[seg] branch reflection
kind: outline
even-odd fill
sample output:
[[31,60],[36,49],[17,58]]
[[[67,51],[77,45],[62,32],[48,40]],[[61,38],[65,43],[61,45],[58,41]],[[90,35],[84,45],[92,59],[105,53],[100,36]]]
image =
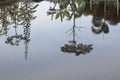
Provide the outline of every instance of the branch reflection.
[[75,19],[79,18],[83,15],[85,16],[92,15],[92,25],[91,29],[94,34],[102,34],[100,33],[108,34],[110,32],[109,27],[109,25],[113,25],[113,26],[117,25],[120,21],[120,18],[119,11],[120,13],[119,2],[120,4],[119,0],[114,1],[110,0],[108,1],[92,0],[52,0],[50,1],[55,3],[54,4],[52,7],[51,6],[48,12],[47,13],[47,14],[49,17],[50,15],[52,20],[55,16],[55,19],[60,19],[62,22],[64,19],[71,20],[73,19],[74,23],[73,28],[71,29],[73,33],[73,40],[68,43],[70,44],[65,44],[61,49],[63,52],[76,53],[76,56],[78,52],[80,54],[86,52],[83,50],[84,51],[80,50],[77,49],[80,49],[79,45],[86,47],[90,46],[89,47],[87,52],[90,52],[91,49],[92,51],[92,45],[88,45],[78,44],[77,43],[75,39],[75,29],[76,27],[79,31],[79,28],[75,26]]
[[[1,36],[6,35],[7,37],[6,41],[4,42],[7,44],[9,44],[13,46],[19,46],[20,42],[23,41],[24,41],[25,49],[25,59],[27,59],[28,47],[30,40],[30,32],[31,20],[33,20],[37,17],[32,14],[36,12],[35,8],[36,9],[38,5],[38,4],[33,5],[33,2],[32,4],[29,2],[13,2],[15,3],[10,3],[10,5],[8,4],[3,4],[5,5],[1,7],[0,10],[0,34]],[[15,34],[9,35],[7,34],[10,28],[14,28]],[[23,34],[19,33],[18,34],[19,28],[19,27],[23,26],[21,27],[23,27]]]
[[[81,17],[83,12],[84,12],[85,8],[85,3],[84,1],[78,2],[75,1],[77,0],[71,0],[73,1],[68,0],[60,2],[59,1],[54,3],[56,4],[52,7],[51,6],[48,12],[47,12],[49,16],[50,14],[52,18],[51,18],[52,20],[54,16],[54,14],[56,19],[60,18],[62,22],[65,16],[66,18],[67,16],[67,20],[72,20],[73,18],[73,26],[69,31],[68,29],[68,33],[70,31],[72,31],[73,37],[74,38],[70,41],[68,41],[69,43],[64,45],[64,46],[61,47],[61,51],[65,53],[67,52],[68,53],[73,53],[77,56],[81,55],[79,54],[84,54],[88,53],[92,50],[93,50],[92,46],[94,45],[90,44],[86,44],[88,45],[82,43],[78,43],[77,45],[76,36],[76,29],[80,30],[79,27],[76,26],[76,22],[75,20],[80,17]],[[56,9],[56,5],[59,4],[59,9]]]
[[77,26],[75,24],[75,14],[73,20],[74,20],[74,24],[72,28],[72,30],[73,40],[69,41],[68,40],[68,44],[65,44],[65,45],[61,47],[61,51],[65,53],[73,53],[77,56],[79,56],[81,54],[86,54],[90,52],[92,49],[93,51],[93,47],[92,46],[94,45],[90,44],[85,44],[81,43],[77,44],[76,37],[76,31],[75,33],[77,27],[78,30]]

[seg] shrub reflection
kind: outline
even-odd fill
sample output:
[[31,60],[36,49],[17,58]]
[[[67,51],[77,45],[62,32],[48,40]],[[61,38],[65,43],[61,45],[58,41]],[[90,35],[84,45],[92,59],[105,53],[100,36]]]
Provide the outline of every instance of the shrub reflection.
[[[30,39],[30,29],[31,21],[35,19],[37,17],[32,14],[37,11],[34,9],[36,9],[38,5],[36,5],[38,4],[34,5],[28,2],[11,2],[13,3],[4,4],[1,6],[0,11],[0,26],[1,24],[0,31],[0,35],[3,36],[1,35],[6,35],[7,37],[6,41],[4,42],[7,44],[9,44],[13,46],[18,46],[22,40],[23,42],[24,40],[25,50],[25,59],[27,59],[28,47]],[[14,34],[10,36],[7,34],[10,28],[14,28],[15,34]],[[17,31],[18,27],[19,28],[18,26],[22,26],[23,28],[23,34],[19,34]]]
[[[68,40],[68,44],[65,44],[65,45],[61,47],[61,51],[65,53],[67,52],[68,53],[73,53],[77,56],[79,56],[81,54],[85,54],[90,52],[93,48],[92,49],[92,44],[88,44],[78,43],[77,45],[76,36],[76,29],[79,30],[81,30],[79,29],[81,28],[76,26],[76,22],[75,20],[80,17],[81,17],[83,12],[84,12],[85,8],[86,2],[85,2],[81,0],[82,1],[74,0],[71,1],[69,0],[64,1],[66,0],[62,1],[55,2],[55,3],[53,7],[50,7],[49,11],[47,13],[49,16],[50,14],[53,20],[53,18],[55,14],[55,19],[59,19],[59,17],[62,22],[63,20],[66,16],[67,20],[72,20],[73,18],[73,26],[69,31],[68,29],[68,33],[70,31],[72,31],[73,36],[73,40],[69,41]],[[59,7],[57,10],[56,7],[57,3],[59,6]]]

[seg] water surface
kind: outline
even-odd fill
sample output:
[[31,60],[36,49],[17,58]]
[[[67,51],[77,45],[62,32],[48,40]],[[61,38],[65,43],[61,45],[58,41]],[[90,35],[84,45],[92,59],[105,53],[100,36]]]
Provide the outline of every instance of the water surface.
[[[71,10],[68,12],[73,13],[71,20],[67,12],[65,18],[63,18],[62,22],[60,17],[56,18],[56,15],[59,11],[59,4],[56,5],[55,9],[51,10],[50,7],[51,5],[51,9],[55,5],[53,2],[43,1],[44,2],[36,3],[13,3],[10,5],[13,10],[11,10],[11,13],[14,14],[20,11],[17,5],[22,6],[21,11],[22,10],[24,14],[19,14],[20,17],[13,15],[12,18],[7,10],[9,10],[9,7],[5,8],[1,8],[1,11],[0,15],[2,15],[1,20],[1,28],[5,28],[0,33],[1,34],[0,39],[0,75],[0,79],[3,80],[119,80],[120,78],[120,73],[119,69],[120,65],[119,61],[120,59],[119,49],[120,47],[119,42],[120,38],[118,34],[119,34],[120,27],[119,20],[119,14],[117,14],[117,8],[112,5],[106,7],[106,13],[102,12],[105,9],[103,8],[98,7],[104,4],[103,3],[95,5],[92,6],[92,11],[90,11],[90,6],[89,4],[86,10],[87,11],[81,10],[81,14],[76,13],[76,11],[75,10],[71,11]],[[91,47],[87,48],[88,52],[84,51],[76,55],[76,46],[79,44],[88,45],[92,45]],[[60,49],[66,45],[66,44],[71,46],[68,51],[63,51]],[[52,11],[57,11],[54,15],[53,20],[51,16],[47,14],[47,13]],[[27,11],[31,10],[31,12],[33,8],[33,12],[29,13],[32,17],[28,16],[28,15]],[[108,11],[109,11],[115,9],[114,15],[112,12],[111,14],[107,12]],[[100,12],[95,9],[101,10],[101,15],[97,13],[98,12]],[[97,21],[95,22],[99,24],[93,24],[93,19]],[[109,17],[103,17],[103,13]],[[94,12],[93,14],[94,10],[96,10],[96,14],[96,16]],[[83,4],[82,9],[84,9],[85,8]],[[75,13],[77,14],[78,14],[76,18]],[[14,41],[17,39],[18,42]],[[65,20],[69,18],[70,20]],[[100,25],[101,21],[103,23]],[[99,27],[102,26],[105,25],[104,27]],[[4,13],[2,13],[3,10]],[[87,16],[85,14],[86,12]],[[81,47],[80,50],[82,50]],[[35,6],[38,5],[40,6]],[[15,8],[15,13],[14,11]],[[19,24],[22,23],[24,24]],[[8,28],[10,29],[5,29]]]

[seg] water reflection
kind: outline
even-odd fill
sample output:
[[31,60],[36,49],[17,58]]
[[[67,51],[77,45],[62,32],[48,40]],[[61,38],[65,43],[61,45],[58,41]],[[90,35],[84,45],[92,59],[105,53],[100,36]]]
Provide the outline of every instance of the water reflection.
[[[23,41],[24,41],[25,49],[25,59],[27,59],[28,47],[30,39],[30,29],[31,21],[35,19],[37,17],[32,14],[36,12],[35,8],[36,9],[38,5],[39,4],[34,5],[28,2],[16,2],[14,3],[13,3],[9,5],[7,4],[1,7],[0,10],[0,34],[1,36],[6,35],[7,37],[6,41],[4,42],[7,44],[9,44],[13,46],[19,46],[20,42]],[[9,36],[8,32],[10,28],[14,28],[14,31],[16,33]],[[23,29],[23,34],[17,32],[22,25]]]
[[[0,9],[0,22],[1,36],[0,56],[1,54],[0,61],[0,79],[3,80],[60,80],[115,80],[120,80],[119,73],[120,75],[119,66],[120,68],[119,47],[120,47],[119,42],[119,24],[118,26],[119,20],[119,15],[117,15],[117,6],[113,7],[116,12],[107,13],[110,5],[106,5],[106,10],[105,12],[111,16],[113,16],[108,19],[103,17],[104,10],[104,6],[100,9],[99,5],[104,5],[104,2],[89,2],[89,0],[85,2],[81,0],[73,0],[76,2],[71,2],[68,4],[69,0],[60,0],[61,2],[54,1],[55,4],[49,4],[49,2],[43,2],[38,5],[41,7],[37,7],[38,12],[37,13],[37,19],[33,14],[35,9],[30,13],[31,9],[29,7],[34,8],[36,4],[22,3],[17,2],[7,5],[2,6]],[[53,18],[59,19],[62,21],[66,21],[61,24],[58,20],[51,22],[49,18],[46,14],[49,5],[52,5],[48,13]],[[99,36],[94,35],[91,31],[93,26],[94,34],[107,33],[104,40]],[[27,50],[29,53],[29,60],[24,62],[24,54],[21,47],[25,47],[25,57],[27,60]],[[66,39],[66,31],[71,34],[72,39]],[[80,38],[80,41],[76,35],[78,31]],[[81,25],[89,28],[80,27],[78,27]],[[28,14],[29,12],[32,16],[31,18]],[[67,22],[66,19],[71,20],[70,22]],[[99,32],[99,29],[102,29],[102,32]],[[79,55],[87,54],[84,56],[79,56]],[[110,24],[114,22],[118,24]],[[7,44],[3,44],[4,40]],[[67,8],[62,7],[67,5]],[[74,25],[68,25],[72,23]],[[117,26],[114,29],[113,26]],[[29,52],[28,49],[32,49]],[[96,6],[96,11],[94,10]],[[79,29],[81,31],[79,34]],[[101,10],[101,14],[99,13]],[[36,20],[32,22],[32,20]],[[108,32],[106,28],[108,28]],[[94,47],[94,51],[92,51],[93,49]],[[65,52],[66,54],[62,53]],[[12,46],[18,46],[17,47]],[[72,53],[70,54],[67,53]]]
[[[92,45],[89,45],[77,44],[75,38],[75,28],[77,28],[79,31],[79,27],[76,27],[75,22],[75,19],[79,18],[83,15],[85,16],[92,15],[93,17],[91,23],[92,21],[93,27],[92,25],[91,29],[94,34],[98,34],[102,33],[107,34],[110,32],[109,29],[109,25],[117,25],[119,23],[120,19],[119,11],[120,13],[119,6],[119,0],[115,1],[101,1],[84,0],[55,0],[54,3],[55,4],[51,7],[50,8],[48,12],[47,13],[48,16],[52,15],[51,16],[51,18],[52,20],[54,16],[56,20],[57,19],[60,19],[62,22],[64,18],[65,19],[69,20],[73,19],[74,23],[73,28],[71,29],[73,33],[73,40],[68,43],[70,44],[65,44],[62,48],[61,46],[61,51],[71,53],[75,53],[76,55],[83,54],[87,52],[91,52],[89,51],[92,50]],[[87,48],[86,49],[86,50],[83,49]]]
[[77,56],[79,56],[81,54],[86,54],[90,52],[90,51],[94,49],[92,47],[93,45],[92,44],[88,44],[88,45],[81,43],[77,44],[76,37],[76,27],[79,31],[79,28],[76,26],[75,21],[75,14],[72,15],[74,15],[73,20],[74,25],[73,26],[71,30],[72,31],[73,39],[69,41],[68,40],[68,44],[65,44],[65,45],[61,47],[61,51],[65,53],[67,52],[68,53],[73,53]]
[[[85,16],[92,15],[93,17],[92,22],[93,26],[91,28],[93,33],[97,34],[104,33],[106,34],[109,33],[109,26],[107,25],[113,25],[113,26],[117,25],[120,21],[120,17],[119,12],[120,12],[119,5],[119,0],[115,1],[101,1],[97,0],[99,1],[95,0],[97,1],[87,0],[67,0],[65,1],[57,0],[53,3],[55,3],[53,7],[50,7],[49,11],[47,13],[52,16],[52,20],[54,15],[56,19],[60,18],[62,22],[64,18],[67,18],[67,20],[71,20],[71,19],[73,15],[73,11],[76,11],[74,12],[75,14],[75,18],[79,18],[83,15]],[[58,7],[55,6],[58,4]]]
[[[92,49],[92,44],[88,44],[88,45],[81,43],[77,44],[77,42],[75,38],[76,38],[76,28],[78,31],[80,27],[78,27],[76,26],[76,22],[75,20],[81,16],[82,16],[82,14],[85,9],[85,2],[83,1],[75,3],[77,2],[75,0],[69,1],[71,0],[66,0],[68,1],[58,2],[60,5],[59,4],[59,9],[55,9],[57,4],[57,2],[55,2],[55,4],[52,8],[51,6],[48,12],[47,11],[48,15],[53,15],[51,16],[53,20],[53,18],[54,14],[56,19],[60,18],[62,22],[65,16],[66,18],[67,16],[67,20],[69,20],[73,19],[73,26],[69,31],[68,29],[68,33],[70,31],[72,31],[73,36],[73,40],[67,42],[69,42],[69,43],[64,45],[64,46],[61,47],[61,51],[65,53],[67,52],[68,53],[73,53],[77,56],[79,56],[81,54],[85,54],[90,52],[93,48]],[[69,5],[69,10],[68,8]]]
[[116,9],[116,4],[115,3],[117,2],[113,1],[106,1],[108,2],[104,1],[99,1],[99,3],[95,5],[93,5],[92,16],[93,14],[92,24],[93,22],[92,31],[92,32],[96,34],[105,33],[105,34],[109,33],[109,26],[107,25],[117,25],[118,24],[120,20],[119,19],[120,15],[119,14],[119,8],[117,7]]
[[[109,25],[113,25],[113,26],[117,25],[120,21],[120,17],[119,12],[120,12],[119,5],[119,0],[115,1],[103,1],[95,0],[97,1],[89,0],[46,0],[54,3],[49,9],[47,13],[48,17],[50,15],[52,20],[55,16],[55,19],[59,19],[62,21],[65,19],[69,21],[73,19],[73,27],[67,32],[72,31],[73,36],[73,40],[68,43],[70,44],[66,44],[60,49],[64,52],[74,53],[77,55],[87,53],[91,51],[92,49],[92,45],[86,45],[81,43],[77,44],[77,42],[75,38],[75,29],[80,30],[80,27],[77,27],[75,24],[76,21],[75,20],[79,18],[83,15],[86,16],[91,15],[92,17],[92,26],[90,26],[93,33],[96,34],[104,33],[107,34],[110,32],[109,27]],[[7,44],[9,44],[13,46],[19,46],[20,42],[23,41],[24,41],[25,47],[25,53],[26,53],[25,57],[27,60],[28,47],[30,40],[30,32],[31,26],[30,28],[31,22],[31,21],[35,19],[37,17],[32,14],[36,12],[35,8],[36,9],[38,5],[37,4],[35,5],[31,3],[28,2],[28,0],[25,0],[25,2],[19,2],[12,0],[9,1],[5,0],[1,2],[0,1],[1,6],[0,7],[0,35],[3,36],[7,36],[7,38],[5,42]],[[23,26],[23,32],[22,34],[18,33],[18,26]],[[8,34],[8,31],[11,29],[9,28],[14,28],[14,31],[15,33],[11,35]],[[36,2],[40,2],[44,0],[30,0]]]

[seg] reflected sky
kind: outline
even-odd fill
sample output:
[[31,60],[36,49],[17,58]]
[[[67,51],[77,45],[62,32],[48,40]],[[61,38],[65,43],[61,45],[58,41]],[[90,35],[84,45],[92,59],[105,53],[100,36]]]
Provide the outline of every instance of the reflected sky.
[[[65,18],[62,23],[61,21],[62,20],[53,18],[53,20],[51,20],[51,16],[47,16],[47,12],[52,5],[54,4],[49,2],[45,1],[38,3],[34,3],[34,5],[39,4],[39,6],[34,10],[38,10],[32,15],[37,16],[34,20],[31,20],[30,31],[30,39],[28,48],[28,52],[27,61],[25,58],[25,48],[24,41],[20,42],[19,46],[11,46],[10,44],[6,44],[5,42],[8,36],[12,36],[15,35],[15,28],[11,27],[9,30],[7,35],[4,35],[0,36],[0,66],[0,79],[3,80],[89,80],[118,80],[120,79],[119,75],[120,73],[119,69],[120,65],[119,60],[120,53],[119,55],[120,50],[119,49],[120,45],[118,44],[120,38],[118,34],[119,34],[119,22],[116,26],[110,25],[107,21],[106,23],[108,24],[109,28],[109,32],[108,34],[102,33],[98,34],[94,34],[91,29],[92,25],[93,26],[92,22],[93,16],[91,15],[86,16],[82,15],[81,17],[76,19],[76,26],[86,27],[84,28],[80,28],[80,31],[76,30],[77,35],[75,36],[76,38],[77,43],[89,44],[93,44],[93,50],[88,54],[84,55],[76,56],[73,54],[63,53],[60,48],[69,41],[73,39],[73,36],[66,32],[73,27],[73,20],[67,21]],[[17,29],[19,35],[23,34],[24,30],[22,25],[20,25]]]

